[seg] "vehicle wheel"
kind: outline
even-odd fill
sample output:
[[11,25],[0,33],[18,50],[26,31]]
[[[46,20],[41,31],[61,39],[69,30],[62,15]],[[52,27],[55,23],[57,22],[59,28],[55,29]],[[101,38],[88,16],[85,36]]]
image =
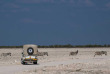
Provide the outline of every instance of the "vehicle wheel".
[[21,64],[25,65],[26,63],[22,61]]
[[33,62],[33,64],[37,64],[37,62]]
[[30,47],[30,48],[27,49],[27,53],[30,55],[32,55],[34,53],[34,49]]

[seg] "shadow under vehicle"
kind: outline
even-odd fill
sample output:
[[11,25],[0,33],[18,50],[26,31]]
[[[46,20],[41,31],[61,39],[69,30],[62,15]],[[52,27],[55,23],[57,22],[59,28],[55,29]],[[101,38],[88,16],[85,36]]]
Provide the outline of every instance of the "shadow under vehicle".
[[22,65],[30,63],[37,64],[38,60],[37,55],[38,50],[37,45],[29,44],[25,45],[23,45],[23,50],[21,60],[21,64],[24,64]]

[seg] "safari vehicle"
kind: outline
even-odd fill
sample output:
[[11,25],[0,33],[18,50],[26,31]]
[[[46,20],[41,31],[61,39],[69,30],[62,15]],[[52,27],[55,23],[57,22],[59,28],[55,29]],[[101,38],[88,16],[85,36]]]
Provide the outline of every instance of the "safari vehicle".
[[37,58],[37,54],[38,48],[37,50],[37,45],[29,44],[27,45],[23,45],[23,50],[21,60],[21,64],[24,64],[22,65],[30,63],[37,64],[38,59]]

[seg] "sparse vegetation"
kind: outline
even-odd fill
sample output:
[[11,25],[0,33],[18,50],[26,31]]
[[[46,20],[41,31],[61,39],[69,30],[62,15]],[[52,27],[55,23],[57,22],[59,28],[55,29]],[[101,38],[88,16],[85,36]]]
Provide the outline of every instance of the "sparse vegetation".
[[24,46],[0,46],[0,48],[22,48]]
[[[38,48],[79,48],[90,47],[88,48],[95,47],[110,47],[110,44],[106,45],[108,44],[101,45],[93,44],[95,45],[88,44],[90,45],[75,45],[67,44],[65,45],[38,45]],[[24,46],[0,46],[0,48],[22,48]]]

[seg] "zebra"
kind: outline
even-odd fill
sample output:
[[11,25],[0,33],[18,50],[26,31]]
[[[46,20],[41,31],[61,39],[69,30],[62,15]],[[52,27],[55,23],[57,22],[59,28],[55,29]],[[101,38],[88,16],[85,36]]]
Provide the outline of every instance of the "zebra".
[[0,55],[5,57],[9,55],[10,57],[11,55],[10,51],[9,53],[3,53]]
[[102,53],[103,54],[107,55],[107,51],[101,51]]
[[48,52],[43,52],[45,56],[46,54],[48,57]]
[[69,56],[72,55],[77,55],[78,54],[78,50],[74,52],[70,52]]
[[42,52],[37,52],[37,56],[43,56],[45,54]]
[[101,55],[102,57],[102,53],[103,54],[107,55],[107,51],[96,51],[94,56],[95,58],[95,55]]
[[48,57],[48,52],[37,52],[37,56],[42,56],[47,55]]

